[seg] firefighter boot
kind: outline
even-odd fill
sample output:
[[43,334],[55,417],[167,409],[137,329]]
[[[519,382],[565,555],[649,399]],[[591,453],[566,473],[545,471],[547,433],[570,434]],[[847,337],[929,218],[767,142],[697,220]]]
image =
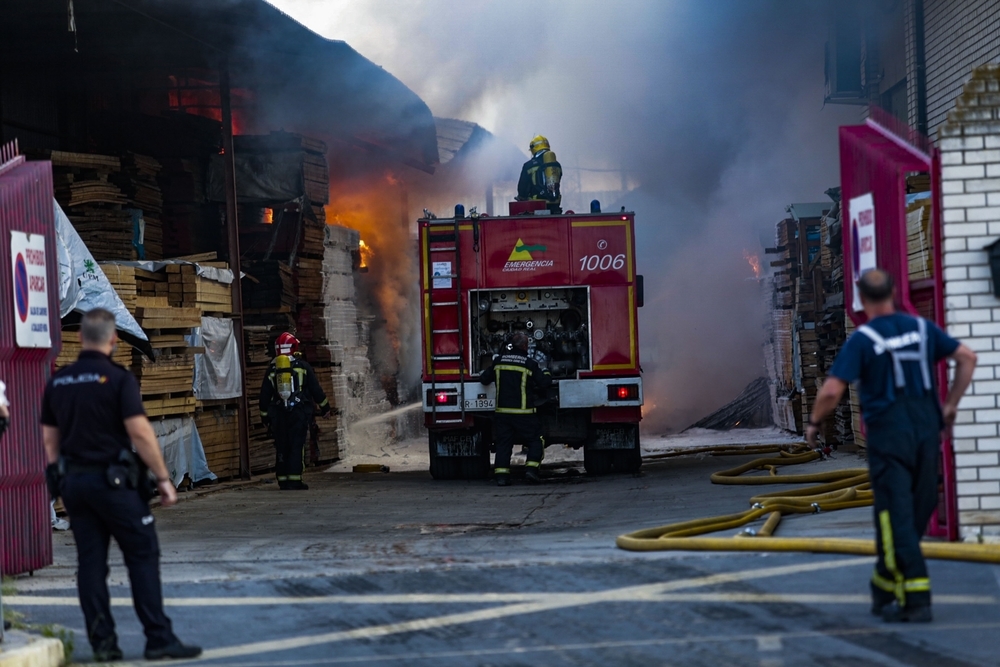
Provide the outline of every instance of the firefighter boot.
[[896,599],[893,592],[889,592],[880,587],[874,581],[870,583],[872,605],[870,609],[872,616],[881,617],[884,609],[893,603]]
[[538,484],[542,481],[539,474],[540,462],[534,461],[528,461],[526,464],[525,477],[526,481],[531,484]]
[[308,490],[309,486],[301,480],[294,480],[287,482],[286,490]]
[[905,622],[922,623],[931,622],[933,618],[930,604],[900,606],[896,601],[882,608],[882,617],[885,622],[890,623]]
[[501,487],[510,486],[510,472],[509,468],[496,468],[494,472],[497,486]]

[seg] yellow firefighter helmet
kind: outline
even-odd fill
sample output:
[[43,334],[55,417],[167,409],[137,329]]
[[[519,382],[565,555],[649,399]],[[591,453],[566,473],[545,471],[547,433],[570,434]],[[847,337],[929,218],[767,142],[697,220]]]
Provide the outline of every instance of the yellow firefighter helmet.
[[538,135],[532,139],[529,145],[529,149],[533,157],[543,150],[551,150],[548,140],[544,136]]

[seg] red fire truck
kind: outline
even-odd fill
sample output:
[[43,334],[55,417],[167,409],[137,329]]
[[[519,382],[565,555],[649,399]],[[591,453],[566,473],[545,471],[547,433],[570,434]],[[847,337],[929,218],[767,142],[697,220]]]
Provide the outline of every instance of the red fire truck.
[[512,204],[510,217],[465,216],[459,206],[453,219],[426,217],[418,221],[421,270],[423,369],[423,407],[429,435],[430,473],[437,479],[485,478],[489,475],[495,388],[481,385],[477,378],[515,330],[527,333],[531,342],[529,354],[553,376],[553,388],[538,402],[546,446],[560,444],[584,449],[585,468],[592,475],[640,468],[639,425],[643,395],[638,349],[637,308],[642,306],[642,276],[636,275],[633,212],[546,215],[527,202]]

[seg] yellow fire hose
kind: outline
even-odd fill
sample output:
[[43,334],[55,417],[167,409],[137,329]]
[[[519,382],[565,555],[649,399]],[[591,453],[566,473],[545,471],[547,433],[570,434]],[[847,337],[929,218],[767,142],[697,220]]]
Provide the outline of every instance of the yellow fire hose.
[[[872,505],[873,499],[867,468],[855,468],[808,474],[778,475],[778,467],[807,463],[822,458],[821,454],[801,444],[792,446],[760,445],[747,447],[717,446],[671,452],[646,458],[659,459],[695,454],[730,455],[761,453],[778,453],[779,457],[761,458],[711,476],[712,483],[734,485],[815,484],[806,488],[758,494],[750,499],[751,509],[738,513],[692,520],[643,530],[619,536],[615,542],[619,548],[635,551],[732,551],[832,553],[871,556],[877,554],[874,540],[840,538],[781,538],[772,536],[783,516],[793,514],[808,514]],[[926,558],[991,563],[1000,563],[1000,545],[965,543],[921,542],[921,549]],[[694,537],[747,525],[766,515],[767,519],[759,530],[748,529],[734,537]],[[741,476],[752,470],[767,470],[768,476]]]

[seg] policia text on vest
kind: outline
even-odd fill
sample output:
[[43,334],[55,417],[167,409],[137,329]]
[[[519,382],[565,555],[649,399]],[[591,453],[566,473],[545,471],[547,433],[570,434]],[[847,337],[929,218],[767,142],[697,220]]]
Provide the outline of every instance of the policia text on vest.
[[269,430],[274,439],[276,479],[281,490],[304,490],[309,487],[302,481],[305,443],[317,406],[324,417],[332,413],[329,401],[321,387],[313,369],[306,361],[296,356],[279,355],[271,363],[260,390],[259,405],[262,422]]
[[[871,582],[872,612],[887,621],[931,621],[930,578],[919,544],[938,501],[938,463],[942,430],[954,423],[958,403],[970,383],[977,356],[930,321],[895,311],[892,278],[880,269],[867,272],[858,283],[868,323],[859,327],[840,352],[816,400],[807,431],[809,442],[815,445],[820,423],[839,403],[849,383],[858,382],[862,412],[867,430],[867,449],[873,495],[878,558]],[[956,361],[954,380],[944,405],[939,402],[934,366],[948,357]]]
[[511,458],[515,442],[523,443],[528,449],[526,478],[533,483],[538,481],[538,470],[544,455],[544,445],[540,420],[535,413],[535,394],[551,386],[551,377],[547,371],[542,371],[536,362],[526,355],[526,338],[523,349],[515,348],[496,358],[493,365],[482,372],[480,382],[485,385],[496,382],[496,406],[493,424],[495,448],[495,464],[494,473],[498,485],[505,486],[509,484]]

